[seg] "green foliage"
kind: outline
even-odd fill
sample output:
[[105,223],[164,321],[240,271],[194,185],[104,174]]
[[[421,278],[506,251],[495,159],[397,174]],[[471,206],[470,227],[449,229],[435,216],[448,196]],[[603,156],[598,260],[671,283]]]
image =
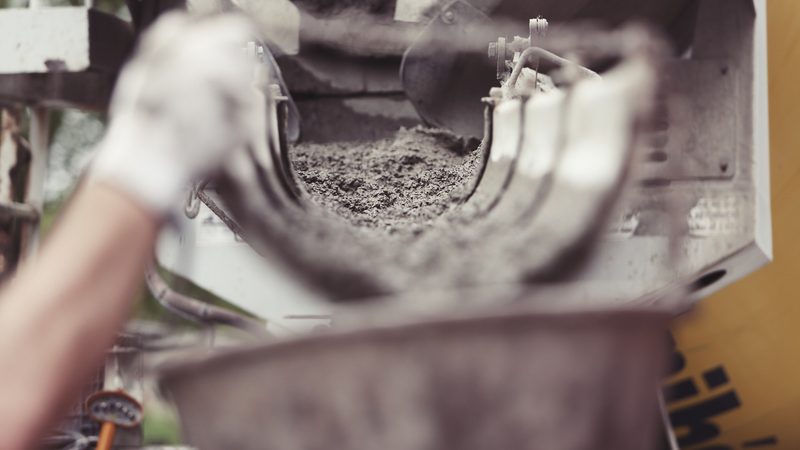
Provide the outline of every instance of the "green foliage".
[[173,415],[166,412],[154,408],[145,412],[142,423],[143,437],[144,445],[178,445],[182,443],[180,437],[180,427],[177,418]]

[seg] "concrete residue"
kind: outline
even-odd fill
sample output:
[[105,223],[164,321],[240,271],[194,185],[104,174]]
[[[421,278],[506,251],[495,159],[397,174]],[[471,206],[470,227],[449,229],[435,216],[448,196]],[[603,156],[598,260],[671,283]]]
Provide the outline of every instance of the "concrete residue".
[[[549,238],[552,234],[534,235],[527,231],[527,209],[489,216],[481,214],[486,202],[470,197],[480,176],[486,150],[476,142],[464,140],[446,132],[417,127],[412,129],[400,129],[392,139],[341,144],[302,144],[291,149],[290,156],[308,204],[300,208],[275,205],[256,177],[235,175],[222,180],[217,186],[229,209],[246,230],[246,239],[264,256],[282,261],[297,274],[298,278],[324,293],[334,302],[380,297],[413,290],[428,292],[433,289],[519,283],[549,261],[548,246],[537,245],[535,241]],[[523,197],[530,200],[530,194],[523,191]]]
[[416,127],[411,129],[401,128],[393,138],[375,141],[326,144],[301,144],[291,150],[294,167],[313,201],[341,216],[355,226],[378,230],[389,233],[419,233],[434,219],[462,200],[468,192],[467,186],[478,168],[480,161],[477,141],[466,141],[444,131]]

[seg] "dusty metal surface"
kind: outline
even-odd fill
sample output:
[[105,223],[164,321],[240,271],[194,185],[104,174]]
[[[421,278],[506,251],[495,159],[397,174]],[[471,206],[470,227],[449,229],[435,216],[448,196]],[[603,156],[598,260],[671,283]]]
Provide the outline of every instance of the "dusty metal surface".
[[129,24],[114,16],[83,7],[48,7],[46,8],[5,8],[0,11],[0,27],[8,33],[8,38],[0,40],[0,54],[5,55],[0,61],[0,74],[63,72],[81,72],[89,69],[114,72],[118,70],[125,59],[132,43],[132,31]]
[[[628,168],[634,184],[613,186],[625,192],[619,202],[600,202],[593,215],[571,215],[571,206],[582,204],[591,212],[592,202],[573,202],[581,197],[568,189],[547,207],[549,228],[553,233],[585,238],[573,242],[597,242],[597,251],[587,255],[582,245],[562,246],[565,261],[586,263],[571,275],[594,287],[612,281],[631,290],[631,299],[684,277],[703,295],[758,267],[768,259],[765,241],[763,156],[768,149],[754,142],[754,125],[763,122],[753,115],[752,10],[746,0],[723,7],[716,1],[705,0],[698,8],[688,8],[680,14],[682,33],[695,37],[694,52],[682,58],[668,58],[661,71],[670,95],[663,95],[659,115],[645,126],[646,135],[635,143],[638,159]],[[433,232],[419,242],[388,239],[343,224],[339,217],[300,199],[300,209],[293,206],[280,184],[280,173],[269,167],[282,167],[286,161],[274,161],[266,168],[248,168],[244,160],[219,185],[223,197],[230,201],[215,204],[265,258],[288,267],[323,297],[342,299],[429,288],[446,284],[519,281],[505,276],[512,272],[527,280],[537,278],[530,262],[537,257],[546,262],[541,239],[523,225],[536,209],[526,193],[538,191],[553,172],[532,152],[517,152],[517,139],[553,139],[546,130],[558,126],[557,114],[542,114],[528,132],[513,131],[522,115],[504,114],[509,120],[491,121],[499,113],[491,106],[480,156],[490,162],[476,171],[474,180],[480,181],[467,203],[444,213]],[[299,83],[306,97],[299,102],[319,135],[310,140],[325,142],[325,136],[338,136],[342,141],[389,136],[393,119],[402,122],[407,117],[390,108],[380,108],[393,89],[381,62],[377,71],[342,69],[334,57],[299,65],[313,77]],[[489,215],[491,226],[473,227],[469,221]],[[373,136],[351,132],[360,120]],[[499,139],[493,127],[503,125],[509,132]],[[495,236],[507,244],[496,245],[486,236]],[[593,108],[599,118],[606,114],[603,106]],[[550,279],[565,266],[559,266],[545,276]],[[570,49],[550,49],[563,57]],[[718,103],[716,108],[701,108],[705,103]],[[514,227],[503,227],[502,222],[516,222]],[[346,85],[333,80],[356,80]],[[441,267],[449,267],[441,279]],[[350,114],[357,111],[377,114]]]
[[552,314],[519,310],[467,318],[328,335],[228,352],[198,363],[191,363],[167,372],[162,385],[177,404],[187,442],[200,448],[276,449],[290,448],[359,450],[472,449],[561,449],[612,448],[616,450],[639,450],[651,446],[657,411],[656,388],[666,353],[665,333],[669,314],[631,311]]
[[[616,209],[615,227],[629,228],[629,233],[617,234],[601,243],[600,258],[593,262],[586,274],[590,279],[614,279],[633,287],[663,279],[665,271],[676,268],[702,282],[710,273],[724,275],[709,286],[699,282],[696,299],[730,284],[767,263],[772,255],[769,204],[769,151],[765,93],[768,85],[760,62],[765,50],[764,37],[757,34],[755,11],[751,0],[734,1],[704,0],[698,4],[694,47],[691,58],[672,60],[665,68],[665,78],[683,82],[707,80],[708,84],[690,84],[678,90],[670,109],[665,112],[670,120],[664,121],[645,139],[646,148],[652,150],[653,143],[663,143],[667,149],[659,160],[649,160],[638,165],[642,170],[634,176],[640,180],[638,189],[632,190]],[[671,229],[688,237],[678,246],[669,248],[662,237]]]
[[[516,19],[542,16],[556,22],[562,22],[572,20],[592,20],[611,25],[617,25],[633,19],[643,19],[668,30],[680,14],[691,4],[691,0],[676,0],[670,1],[652,0],[541,0],[534,2],[523,0],[468,0],[471,5],[489,15]],[[396,13],[400,20],[417,21],[424,20],[434,15],[452,2],[448,0],[397,0]]]
[[106,73],[92,72],[66,73],[28,74],[20,74],[0,75],[0,96],[10,101],[26,104],[45,105],[51,107],[73,107],[92,110],[101,110],[107,107],[113,87],[114,75]]
[[130,24],[114,16],[84,7],[44,7],[35,9],[9,8],[0,9],[0,28],[8,31],[10,37],[0,41],[0,53],[6,56],[0,62],[0,97],[10,101],[29,104],[63,107],[68,106],[91,109],[103,109],[107,104],[116,74],[133,46],[133,31]]
[[[247,169],[243,160],[229,166],[229,176],[218,184],[226,209],[244,230],[244,236],[257,250],[282,260],[295,268],[299,277],[336,299],[361,297],[416,288],[519,282],[545,270],[557,253],[585,248],[574,241],[596,235],[587,231],[600,229],[609,204],[615,199],[625,175],[632,147],[633,125],[642,111],[637,102],[648,99],[649,78],[627,75],[623,69],[609,77],[609,85],[621,88],[604,90],[597,80],[577,80],[574,96],[554,94],[531,100],[532,106],[544,101],[543,117],[553,116],[556,127],[549,127],[541,120],[526,124],[526,134],[515,128],[525,116],[512,112],[514,100],[507,101],[494,111],[494,126],[507,132],[499,133],[491,128],[479,150],[487,168],[474,171],[473,180],[481,176],[476,193],[497,172],[506,172],[505,178],[518,174],[516,162],[521,146],[539,149],[563,145],[563,153],[557,149],[553,174],[553,193],[559,193],[549,205],[552,215],[535,222],[532,215],[492,214],[498,198],[479,200],[480,196],[468,196],[428,226],[428,231],[418,237],[387,240],[385,234],[369,233],[344,223],[328,211],[310,207],[299,210],[286,207],[280,199],[284,195],[269,174],[280,163],[273,162],[261,168]],[[603,179],[596,184],[580,185],[592,177],[581,180],[573,172],[587,166],[586,157],[610,171],[594,171]],[[568,228],[563,222],[571,215],[560,216],[564,205],[577,202],[583,193],[593,200],[579,203],[588,215],[575,215]],[[591,118],[595,124],[582,136],[574,130]],[[598,150],[587,155],[582,150],[587,139],[593,139]],[[493,183],[495,196],[504,196],[507,183]],[[542,142],[535,137],[553,135],[554,142]],[[495,165],[503,166],[503,158],[509,159],[505,169],[492,169]],[[615,42],[624,35],[611,35],[608,42]],[[538,201],[536,197],[523,195],[532,204]],[[600,114],[603,104],[610,104],[605,114]],[[259,183],[260,188],[248,187],[248,183]],[[593,46],[599,41],[587,39]]]
[[421,122],[412,105],[400,93],[363,96],[341,97],[337,96],[301,99],[296,102],[302,119],[301,139],[306,143],[330,143],[334,145],[345,145],[349,142],[368,142],[391,138],[400,127],[412,128]]
[[448,129],[458,134],[476,138],[481,137],[484,127],[481,98],[495,82],[494,67],[484,58],[486,45],[472,39],[476,27],[481,30],[490,23],[490,18],[465,1],[455,1],[430,22],[411,47],[405,52],[400,72],[404,90],[422,118],[431,126]]

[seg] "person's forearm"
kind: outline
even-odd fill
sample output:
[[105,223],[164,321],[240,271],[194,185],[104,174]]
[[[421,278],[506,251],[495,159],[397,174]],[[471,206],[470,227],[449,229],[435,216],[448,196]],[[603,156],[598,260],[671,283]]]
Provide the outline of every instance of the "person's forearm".
[[0,359],[4,367],[0,367],[0,449],[31,449],[44,430],[60,414],[93,371],[99,369],[105,350],[113,344],[116,334],[129,313],[131,299],[140,285],[142,270],[151,254],[158,227],[156,218],[125,196],[101,185],[91,185],[78,193],[38,255],[25,264],[12,282],[0,294]]

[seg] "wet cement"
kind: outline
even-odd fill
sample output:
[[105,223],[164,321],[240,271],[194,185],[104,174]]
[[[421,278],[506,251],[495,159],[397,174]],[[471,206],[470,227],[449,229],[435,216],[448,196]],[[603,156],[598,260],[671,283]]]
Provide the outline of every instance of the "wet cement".
[[392,139],[334,144],[301,144],[290,149],[290,157],[304,195],[301,207],[278,203],[264,190],[258,177],[233,174],[217,187],[233,215],[243,225],[245,238],[264,256],[286,264],[299,278],[334,302],[381,298],[409,291],[423,292],[427,299],[434,291],[488,285],[511,285],[523,281],[547,260],[530,253],[537,247],[533,242],[543,236],[531,236],[525,221],[520,222],[518,214],[487,215],[474,196],[467,199],[480,179],[487,151],[475,142],[466,142],[446,132],[422,128],[400,129]]
[[463,201],[468,194],[481,162],[481,153],[478,149],[479,141],[466,140],[445,131],[418,126],[410,129],[401,128],[394,137],[377,141],[324,144],[309,143],[297,145],[292,149],[291,156],[294,167],[312,201],[342,217],[355,227],[391,234],[408,235],[420,235],[435,219]]

